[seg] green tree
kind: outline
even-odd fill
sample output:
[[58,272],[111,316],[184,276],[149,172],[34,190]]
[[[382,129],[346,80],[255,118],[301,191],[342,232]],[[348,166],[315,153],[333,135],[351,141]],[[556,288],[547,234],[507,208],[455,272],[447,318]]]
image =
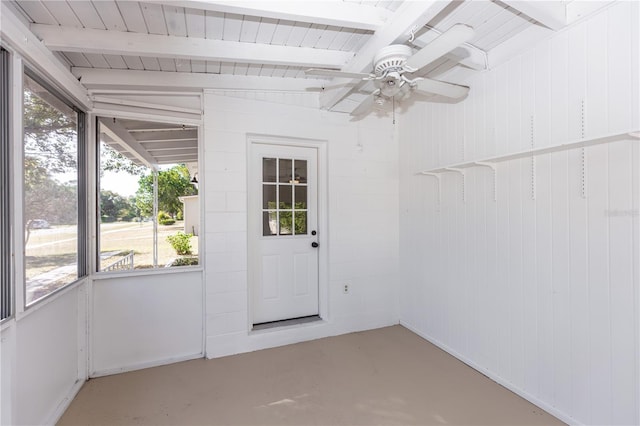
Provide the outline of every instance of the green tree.
[[137,216],[137,210],[134,199],[130,197],[124,197],[112,191],[106,190],[102,190],[100,193],[100,214],[103,222],[110,222],[118,220],[131,220]]
[[147,168],[136,164],[131,160],[119,152],[101,141],[100,148],[100,171],[101,175],[106,171],[124,172],[136,176],[142,176]]
[[[40,165],[45,166],[51,173],[61,173],[75,170],[77,166],[77,114],[70,108],[60,102],[55,107],[33,92],[27,87],[24,93],[24,112],[23,116],[25,157],[38,157]],[[25,167],[29,165],[25,163]]]
[[62,224],[75,223],[77,219],[77,186],[75,182],[65,183],[60,183],[53,178],[46,167],[35,157],[25,157],[25,166],[24,201],[26,206],[24,210],[25,230],[25,244],[29,241],[31,230],[31,223],[36,219],[44,219],[53,224]]
[[[178,197],[198,194],[197,190],[190,182],[189,171],[185,165],[181,164],[173,167],[167,170],[162,170],[158,172],[158,209],[164,211],[175,218],[178,213],[182,211],[183,205]],[[136,196],[136,204],[144,216],[152,216],[153,210],[153,176],[151,173],[143,176],[139,180],[139,186]]]

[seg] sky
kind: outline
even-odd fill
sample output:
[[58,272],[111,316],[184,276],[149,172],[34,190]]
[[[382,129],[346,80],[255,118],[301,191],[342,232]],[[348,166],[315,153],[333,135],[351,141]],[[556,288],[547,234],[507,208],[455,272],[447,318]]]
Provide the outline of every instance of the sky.
[[135,195],[138,185],[139,176],[134,176],[124,172],[118,172],[106,171],[100,179],[101,189],[112,191],[123,196],[128,196]]

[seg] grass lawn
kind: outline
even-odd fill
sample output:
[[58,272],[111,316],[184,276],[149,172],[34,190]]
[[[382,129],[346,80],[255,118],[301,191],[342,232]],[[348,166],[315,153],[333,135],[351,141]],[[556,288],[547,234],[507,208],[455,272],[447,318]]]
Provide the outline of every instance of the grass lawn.
[[[32,230],[26,248],[26,278],[30,279],[54,269],[74,263],[76,258],[77,235],[75,226],[57,226],[49,229],[42,229]],[[149,222],[118,222],[101,224],[100,250],[102,255],[101,268],[119,259],[120,253],[134,250],[134,264],[136,268],[153,267],[153,224]],[[171,260],[177,257],[175,252],[166,239],[167,236],[183,230],[183,222],[179,221],[169,226],[158,225],[158,266],[162,267]],[[198,237],[191,237],[192,252],[197,256],[198,248]],[[104,256],[111,252],[112,256]]]

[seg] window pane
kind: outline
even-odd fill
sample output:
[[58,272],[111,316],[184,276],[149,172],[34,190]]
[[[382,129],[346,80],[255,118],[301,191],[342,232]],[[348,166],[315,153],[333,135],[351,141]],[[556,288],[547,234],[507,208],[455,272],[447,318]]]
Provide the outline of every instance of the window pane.
[[307,188],[306,186],[302,186],[296,185],[295,188],[295,209],[297,210],[301,210],[307,209]]
[[23,109],[24,131],[24,196],[26,303],[30,304],[78,278],[78,154],[77,113],[57,97],[26,74],[24,80],[24,102]]
[[300,183],[307,183],[307,161],[305,160],[295,160],[295,172],[296,180]]
[[263,182],[276,182],[276,165],[277,160],[274,158],[263,158]]
[[279,178],[280,176],[279,182],[284,183],[291,183],[292,177],[292,160],[288,159],[279,159]]
[[298,235],[307,234],[307,212],[305,211],[296,211],[295,213],[294,211],[295,223],[295,234]]
[[280,221],[280,225],[279,234],[282,235],[292,235],[292,211],[280,211],[279,214]]
[[268,212],[263,212],[263,236],[277,235],[277,212],[273,211]]
[[276,190],[276,185],[263,184],[263,209],[277,209]]
[[292,185],[279,185],[280,195],[279,193],[280,198],[280,202],[279,209],[292,209]]
[[[171,131],[161,131],[165,127],[176,127],[161,123],[101,118],[99,126],[100,136],[100,176],[99,199],[100,215],[99,220],[100,236],[99,271],[106,272],[198,265],[198,246],[200,214],[197,186],[191,183],[197,169],[191,169],[185,164],[160,164],[154,180],[154,171],[140,163],[132,153],[132,148],[120,141],[113,140],[110,136],[109,126],[113,124],[142,142],[153,146],[154,142],[149,142],[151,132],[154,138],[171,137]],[[187,129],[185,135],[193,135],[193,129]],[[154,198],[154,186],[157,182],[157,198]],[[162,142],[166,147],[173,142],[169,140]]]

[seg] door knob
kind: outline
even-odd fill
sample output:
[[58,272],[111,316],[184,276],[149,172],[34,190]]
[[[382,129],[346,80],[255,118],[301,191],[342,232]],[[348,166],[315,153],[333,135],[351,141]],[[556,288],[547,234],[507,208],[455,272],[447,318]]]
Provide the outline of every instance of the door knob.
[[312,242],[311,245],[312,247],[316,248],[320,245],[316,242]]

